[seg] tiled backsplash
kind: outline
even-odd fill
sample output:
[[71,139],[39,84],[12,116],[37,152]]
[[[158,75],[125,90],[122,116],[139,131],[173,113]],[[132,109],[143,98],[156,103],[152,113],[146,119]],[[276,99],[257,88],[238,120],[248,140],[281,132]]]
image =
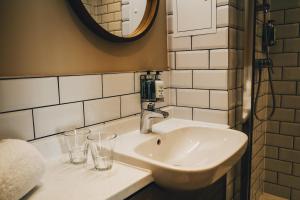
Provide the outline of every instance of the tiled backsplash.
[[[169,66],[171,69],[171,94],[172,98],[171,105],[176,105],[175,109],[182,113],[183,118],[219,123],[228,124],[235,127],[234,117],[229,116],[229,112],[235,107],[235,104],[229,103],[230,94],[236,94],[236,79],[237,51],[233,48],[236,34],[230,34],[232,31],[236,33],[235,29],[230,28],[230,26],[236,24],[236,18],[230,17],[229,10],[234,10],[228,1],[217,1],[217,29],[216,33],[210,34],[192,36],[178,37],[173,37],[173,28],[171,23],[173,19],[172,8],[172,1],[167,1],[168,33],[168,54]],[[235,98],[230,99],[235,102]]]
[[[140,113],[139,77],[142,72],[124,73],[91,75],[33,78],[4,79],[0,80],[0,138],[18,138],[26,140],[31,140],[63,132],[69,129],[89,126],[133,115]],[[167,71],[162,73],[162,78],[165,82],[165,87],[169,88],[169,72]],[[158,108],[169,105],[169,89],[166,89],[166,101],[158,104]]]

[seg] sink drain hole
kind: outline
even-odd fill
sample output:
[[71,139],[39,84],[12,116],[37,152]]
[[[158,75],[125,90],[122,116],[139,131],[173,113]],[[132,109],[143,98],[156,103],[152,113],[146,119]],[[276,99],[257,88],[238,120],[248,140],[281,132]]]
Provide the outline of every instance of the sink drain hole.
[[161,144],[161,140],[159,139],[157,139],[157,143],[156,141],[157,145],[159,145]]

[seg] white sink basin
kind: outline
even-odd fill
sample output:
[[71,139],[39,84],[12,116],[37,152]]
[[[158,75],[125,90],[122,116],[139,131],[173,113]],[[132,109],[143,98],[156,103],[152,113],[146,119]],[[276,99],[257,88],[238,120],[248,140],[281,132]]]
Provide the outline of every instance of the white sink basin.
[[227,173],[236,163],[245,152],[247,144],[247,137],[244,133],[234,130],[224,128],[216,128],[211,125],[198,122],[184,120],[172,119],[159,124],[153,129],[157,133],[147,134],[142,134],[137,131],[122,135],[116,149],[117,158],[121,161],[151,170],[156,183],[167,188],[183,190],[192,190],[207,186],[213,183]]

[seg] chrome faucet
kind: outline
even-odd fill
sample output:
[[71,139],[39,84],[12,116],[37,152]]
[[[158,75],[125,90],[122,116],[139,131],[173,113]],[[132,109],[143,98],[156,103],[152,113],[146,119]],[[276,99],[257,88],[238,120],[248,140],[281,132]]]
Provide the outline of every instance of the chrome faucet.
[[144,109],[143,106],[143,102],[142,105],[142,110],[140,120],[140,132],[144,134],[150,133],[152,131],[153,119],[158,118],[167,118],[169,115],[169,113],[155,108],[155,104],[153,103],[148,103],[147,108],[148,109]]

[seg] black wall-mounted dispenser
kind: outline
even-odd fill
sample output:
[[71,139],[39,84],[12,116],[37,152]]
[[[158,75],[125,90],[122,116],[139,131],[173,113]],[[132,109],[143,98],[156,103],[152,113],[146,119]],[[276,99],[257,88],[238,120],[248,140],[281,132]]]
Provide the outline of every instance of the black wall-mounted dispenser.
[[154,74],[150,72],[147,72],[147,74],[143,75],[140,76],[140,80],[141,96],[141,101],[144,102],[155,102],[164,101],[164,94],[163,85],[163,81],[160,80],[160,72],[157,72]]

